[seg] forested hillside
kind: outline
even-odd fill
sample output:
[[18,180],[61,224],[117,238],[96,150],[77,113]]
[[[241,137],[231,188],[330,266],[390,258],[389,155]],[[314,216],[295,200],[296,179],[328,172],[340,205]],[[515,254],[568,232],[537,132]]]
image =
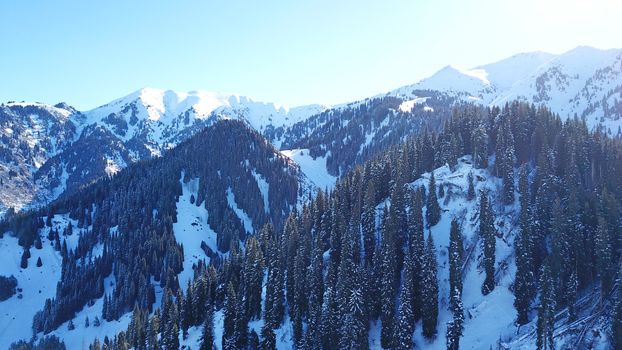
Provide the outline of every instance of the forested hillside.
[[[417,134],[348,172],[329,193],[321,191],[304,205],[296,206],[296,173],[259,135],[233,122],[223,122],[181,145],[164,158],[132,166],[110,180],[104,180],[48,207],[49,215],[33,214],[6,221],[25,247],[40,245],[42,231],[58,242],[68,233],[46,228],[46,218],[67,212],[81,232],[76,250],[58,244],[64,267],[56,294],[34,318],[33,327],[40,337],[49,332],[63,339],[72,339],[72,330],[53,330],[60,324],[85,331],[82,306],[106,322],[121,318],[128,329],[96,339],[91,348],[175,349],[183,345],[192,348],[258,349],[289,348],[453,348],[614,348],[620,345],[622,322],[618,276],[620,253],[620,199],[622,195],[622,143],[596,131],[590,132],[582,120],[562,121],[548,110],[523,103],[511,103],[502,108],[463,107],[456,109],[440,131]],[[191,275],[179,274],[187,256],[176,239],[183,239],[174,223],[183,202],[205,203],[210,227],[218,235],[216,248],[197,258]],[[244,160],[250,154],[258,155],[248,161],[269,183],[270,214],[247,205],[262,206],[261,190],[239,184],[256,183]],[[205,156],[216,147],[239,150],[225,160]],[[239,208],[251,218],[253,232],[245,232]],[[116,283],[113,289],[101,284],[111,273]],[[226,205],[231,187],[238,209]],[[87,306],[104,295],[98,310]],[[99,257],[94,253],[96,245],[102,245]]]
[[[192,181],[198,184],[191,199],[193,207],[206,212],[202,226],[210,229],[191,236],[192,244],[201,248],[204,259],[218,267],[230,250],[269,221],[279,226],[309,188],[303,188],[304,178],[295,165],[279,153],[257,133],[240,121],[221,121],[199,133],[161,158],[135,164],[111,178],[105,178],[71,195],[62,198],[43,209],[7,217],[1,226],[7,245],[5,252],[10,254],[12,236],[16,237],[23,250],[18,288],[23,278],[29,280],[28,270],[34,273],[41,265],[46,266],[55,261],[30,261],[31,251],[43,250],[55,260],[57,253],[63,261],[55,296],[47,300],[39,300],[40,311],[33,318],[34,333],[48,333],[72,318],[83,308],[92,306],[95,301],[104,300],[99,320],[111,321],[117,319],[137,305],[142,310],[153,310],[157,290],[179,291],[178,275],[184,267],[191,269],[200,267],[183,265],[186,251],[196,249],[182,245],[173,227],[178,221],[177,207],[184,183]],[[8,342],[13,335],[9,332],[3,335]],[[19,327],[26,329],[24,325],[14,324],[10,328]],[[36,298],[22,303],[37,303]]]

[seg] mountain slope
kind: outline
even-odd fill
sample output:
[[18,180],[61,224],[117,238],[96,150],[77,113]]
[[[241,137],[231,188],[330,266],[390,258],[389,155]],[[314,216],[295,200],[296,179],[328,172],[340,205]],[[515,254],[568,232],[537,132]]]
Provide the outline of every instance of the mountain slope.
[[146,88],[89,111],[81,112],[65,104],[52,106],[39,103],[8,103],[0,108],[0,132],[2,139],[0,177],[5,190],[0,192],[0,215],[10,208],[21,209],[42,205],[56,198],[65,191],[71,192],[104,176],[110,176],[133,162],[158,156],[215,122],[224,119],[237,119],[243,121],[270,138],[274,135],[274,129],[292,124],[324,110],[325,106],[313,105],[291,108],[283,107],[270,103],[258,102],[246,97],[202,91],[185,93]]
[[[3,223],[0,245],[6,254],[0,265],[0,275],[18,277],[18,288],[27,290],[0,303],[0,307],[5,311],[0,318],[0,348],[7,348],[12,341],[29,337],[30,330],[24,324],[33,320],[37,332],[61,334],[75,314],[100,318],[100,331],[111,336],[127,325],[128,315],[135,303],[144,308],[151,308],[157,300],[161,300],[162,287],[177,288],[193,277],[196,270],[208,263],[219,264],[238,243],[270,221],[277,228],[281,227],[284,217],[304,198],[310,195],[304,176],[297,166],[271,146],[261,135],[240,121],[224,120],[215,123],[159,158],[133,164],[110,179],[103,179],[71,195],[67,195],[39,212],[18,215],[9,223]],[[75,322],[78,331],[63,335],[70,349],[93,340],[92,332],[83,328],[82,320]],[[34,243],[33,253],[25,268],[20,268],[20,252]],[[43,267],[35,266],[37,257],[42,257]],[[113,306],[103,315],[101,310],[109,304]],[[8,306],[18,304],[23,307],[8,310]],[[38,280],[39,274],[47,274],[49,278]],[[20,322],[11,322],[17,316]]]
[[622,49],[601,50],[588,47],[579,47],[559,55],[538,52],[519,54],[497,62],[476,67],[469,70],[463,70],[451,67],[445,67],[430,77],[412,85],[407,86],[388,92],[391,96],[414,97],[413,91],[426,89],[442,91],[465,101],[471,101],[489,105],[501,105],[513,100],[518,100],[545,105],[565,119],[574,116],[585,117],[591,128],[602,126],[611,134],[616,135],[622,122]]

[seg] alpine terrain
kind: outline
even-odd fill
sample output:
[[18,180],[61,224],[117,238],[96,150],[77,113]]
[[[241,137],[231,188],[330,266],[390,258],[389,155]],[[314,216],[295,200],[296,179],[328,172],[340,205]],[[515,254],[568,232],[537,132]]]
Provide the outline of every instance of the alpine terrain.
[[541,52],[522,53],[494,63],[463,70],[449,66],[416,83],[358,101],[331,106],[319,104],[290,108],[237,95],[201,91],[183,92],[145,88],[91,110],[79,111],[66,103],[4,102],[0,111],[0,349],[576,349],[622,349],[622,49],[602,50],[582,46],[558,55]]

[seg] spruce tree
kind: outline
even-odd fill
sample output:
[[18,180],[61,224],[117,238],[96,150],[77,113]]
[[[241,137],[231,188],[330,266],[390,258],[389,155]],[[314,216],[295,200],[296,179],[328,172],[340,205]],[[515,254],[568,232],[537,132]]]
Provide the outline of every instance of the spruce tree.
[[420,191],[413,191],[408,219],[410,243],[409,250],[413,253],[408,256],[412,260],[409,262],[412,266],[413,274],[413,315],[415,320],[420,320],[422,312],[422,289],[423,263],[425,252],[425,243],[422,210],[422,200]]
[[483,122],[479,122],[475,127],[472,134],[473,160],[477,168],[488,168],[488,135],[486,131],[486,128]]
[[413,263],[414,259],[412,251],[409,249],[404,267],[404,271],[397,318],[395,324],[394,349],[413,349],[413,344],[412,337],[415,326],[415,316],[413,312],[414,308],[413,306],[414,298],[413,292],[414,286]]
[[601,294],[604,298],[608,293],[609,289],[611,288],[613,275],[611,270],[612,262],[612,248],[608,225],[604,218],[598,218],[598,223],[595,240],[596,258],[596,265],[601,281]]
[[431,232],[429,232],[427,240],[426,247],[423,270],[423,288],[422,293],[423,301],[422,309],[423,335],[427,338],[431,338],[435,336],[437,332],[438,308],[438,290],[439,292],[437,272],[438,267],[437,262],[437,256]]
[[179,349],[179,315],[177,303],[173,299],[171,290],[168,288],[165,297],[163,311],[161,343],[163,349],[166,350]]
[[461,299],[462,291],[462,268],[463,246],[461,230],[456,218],[453,218],[451,224],[450,232],[449,255],[449,274],[450,292],[449,299],[452,303],[450,307],[454,308],[453,302],[457,299],[457,300]]
[[611,326],[612,340],[612,344],[614,349],[618,349],[622,348],[622,297],[619,296],[617,302],[615,303],[614,310],[612,318]]
[[555,350],[553,335],[555,318],[554,319],[555,306],[554,283],[550,267],[548,262],[545,262],[541,270],[539,283],[540,303],[538,310],[537,333],[537,348],[541,350]]
[[205,320],[203,325],[203,329],[202,333],[201,340],[200,350],[210,350],[214,349],[214,342],[213,317],[213,307],[207,307]]
[[482,288],[482,292],[485,296],[494,289],[495,285],[494,275],[495,273],[495,260],[496,236],[494,224],[494,217],[487,193],[483,192],[480,197],[480,225],[479,223],[480,234],[484,259],[483,263],[485,271],[485,280]]
[[526,167],[524,166],[520,169],[519,182],[519,186],[521,210],[520,215],[519,227],[515,241],[515,248],[516,270],[514,285],[514,290],[515,298],[514,305],[517,311],[517,324],[522,325],[528,323],[528,316],[535,287],[533,268],[533,261],[532,254],[533,250],[531,238],[531,230],[529,197],[527,173]]
[[227,288],[227,293],[225,301],[224,312],[224,322],[222,339],[223,349],[236,349],[236,342],[235,335],[237,315],[237,299],[236,292],[232,283],[230,282]]
[[260,344],[260,349],[263,350],[276,350],[276,336],[274,332],[266,322],[262,328],[261,332],[261,336],[262,338]]
[[388,348],[392,345],[394,332],[393,325],[395,313],[395,299],[398,280],[397,271],[396,240],[395,231],[391,229],[389,222],[389,216],[385,207],[383,230],[383,234],[381,242],[381,265],[380,269],[381,273],[381,319],[382,323],[381,336],[381,343],[384,348]]
[[446,344],[448,350],[459,350],[459,340],[463,333],[464,313],[462,302],[460,296],[456,293],[452,298],[451,304],[454,306],[452,311],[453,315],[453,319],[447,323],[446,338]]
[[428,187],[426,205],[426,218],[428,227],[431,227],[435,225],[439,222],[441,214],[441,210],[438,202],[436,190],[436,184],[435,179],[434,172],[431,172]]
[[467,200],[470,201],[474,199],[475,197],[475,190],[473,173],[474,172],[470,171],[467,177],[468,185],[467,196]]
[[26,269],[28,266],[28,259],[31,257],[29,249],[24,249],[21,257],[21,261],[20,266],[22,269]]
[[305,342],[313,349],[321,347],[321,318],[322,308],[323,286],[323,260],[322,243],[320,234],[316,234],[315,243],[312,249],[311,264],[307,271],[308,301],[309,314],[307,324],[307,329],[305,337]]
[[375,188],[372,181],[369,181],[365,195],[361,219],[361,222],[363,234],[363,240],[366,266],[372,265],[373,260],[373,256],[375,249],[377,240],[376,229],[376,213],[375,208],[376,204],[375,199]]

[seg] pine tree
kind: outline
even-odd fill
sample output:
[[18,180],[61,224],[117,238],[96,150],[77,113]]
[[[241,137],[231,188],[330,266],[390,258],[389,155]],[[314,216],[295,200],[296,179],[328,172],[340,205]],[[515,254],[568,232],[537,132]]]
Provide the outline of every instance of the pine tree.
[[554,284],[549,263],[546,261],[541,270],[539,283],[540,303],[538,310],[537,333],[537,348],[541,350],[551,350],[555,349],[553,335],[554,327],[555,295]]
[[36,264],[37,267],[41,267],[42,266],[42,262],[41,257],[38,257]]
[[479,228],[483,247],[484,259],[483,263],[486,275],[484,283],[482,287],[482,292],[485,296],[494,289],[495,285],[494,275],[495,273],[495,254],[496,236],[494,224],[494,216],[489,201],[488,194],[485,192],[481,194],[480,203],[480,223]]
[[453,218],[451,224],[450,232],[449,255],[449,271],[450,293],[449,298],[450,298],[452,310],[457,306],[452,303],[456,300],[460,300],[462,293],[462,271],[463,245],[460,227],[456,218]]
[[423,335],[428,338],[431,338],[435,336],[437,331],[438,309],[438,296],[437,257],[436,250],[431,233],[430,231],[427,239],[423,270],[423,288],[422,292],[423,302],[422,318],[423,322]]
[[436,184],[434,175],[433,171],[430,176],[428,187],[428,192],[426,204],[426,218],[428,227],[432,227],[438,223],[440,219],[441,211],[438,201],[436,191]]

